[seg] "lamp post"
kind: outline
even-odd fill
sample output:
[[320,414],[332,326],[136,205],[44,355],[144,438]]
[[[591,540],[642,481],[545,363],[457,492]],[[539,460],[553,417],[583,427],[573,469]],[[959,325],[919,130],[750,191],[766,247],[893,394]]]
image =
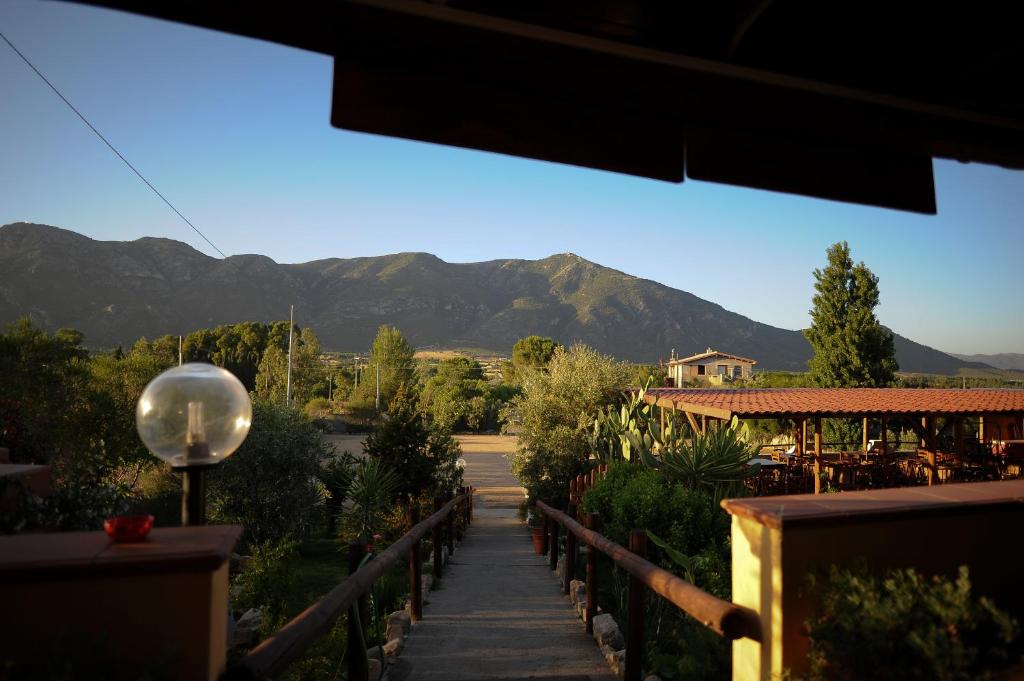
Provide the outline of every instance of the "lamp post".
[[136,407],[137,430],[148,451],[183,473],[182,525],[201,525],[205,523],[205,471],[233,454],[243,442],[250,428],[252,416],[251,400],[244,386],[233,374],[219,367],[203,363],[187,363],[163,372],[146,386]]

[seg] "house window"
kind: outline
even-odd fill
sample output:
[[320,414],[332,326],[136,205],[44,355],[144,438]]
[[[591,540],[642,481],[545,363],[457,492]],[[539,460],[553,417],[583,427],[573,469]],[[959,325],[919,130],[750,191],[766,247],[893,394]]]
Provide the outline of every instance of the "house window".
[[706,375],[706,366],[704,365],[698,365],[697,368],[697,375],[700,376],[702,375]]
[[728,374],[728,365],[721,364],[717,366],[719,376],[727,376]]
[[740,365],[736,365],[734,366],[733,367],[733,378],[741,378],[742,376],[742,366]]

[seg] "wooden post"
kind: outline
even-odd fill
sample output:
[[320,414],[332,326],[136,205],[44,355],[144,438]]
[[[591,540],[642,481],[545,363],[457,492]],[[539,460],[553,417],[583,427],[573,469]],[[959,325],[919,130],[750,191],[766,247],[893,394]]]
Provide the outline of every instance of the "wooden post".
[[706,433],[707,429],[707,418],[705,414],[701,414],[700,425],[700,432],[702,435]]
[[[572,532],[567,530],[565,538],[565,568],[563,578],[563,591],[567,596],[570,592],[570,583],[575,577],[576,541],[576,535]],[[576,504],[570,503],[567,509],[567,514],[574,519],[576,516]]]
[[800,436],[805,435],[806,419],[801,417],[801,418],[797,420],[796,429],[794,433],[795,445],[795,454],[799,457],[804,455],[805,439]]
[[[597,615],[598,599],[597,568],[598,552],[594,547],[589,547],[587,554],[586,577],[586,630],[588,634],[593,634],[593,618]],[[600,513],[593,512],[588,514],[586,521],[586,528],[595,532],[600,532]]]
[[559,522],[551,518],[550,523],[549,547],[550,551],[549,556],[549,566],[552,571],[556,571],[559,551],[558,543],[559,531]]
[[934,416],[926,416],[922,418],[922,424],[926,440],[928,466],[927,473],[928,485],[931,486],[938,482],[937,469],[937,458],[936,451],[937,439],[935,431],[935,421]]
[[[435,580],[441,578],[443,566],[442,555],[443,551],[442,534],[442,528],[440,522],[432,528],[433,562],[433,576]],[[435,513],[443,507],[445,501],[440,497],[434,497],[434,511]]]
[[985,429],[985,419],[984,415],[979,415],[978,420],[978,438],[979,442],[985,442],[987,441]]
[[820,417],[815,417],[814,422],[814,494],[820,494],[821,490],[821,481],[820,477],[821,467],[822,443],[822,421]]
[[542,551],[541,555],[547,555],[549,546],[550,521],[547,515],[543,515],[543,530]]
[[[408,568],[411,618],[413,622],[419,621],[422,617],[421,567],[420,554],[420,542],[416,541],[410,549],[408,556]],[[410,528],[420,523],[420,513],[418,505],[412,499],[409,510],[409,522]]]
[[[368,622],[368,601],[366,615],[363,614],[364,599],[360,599],[358,606],[349,608],[346,637],[348,665],[348,678],[354,681],[368,681],[368,664],[363,625]],[[348,574],[353,575],[358,570],[367,550],[367,542],[355,540],[348,543]]]
[[879,451],[882,456],[888,454],[888,420],[887,416],[883,414],[880,419],[880,447]]
[[577,479],[571,479],[569,486],[569,503],[571,504],[575,502],[577,497]]
[[868,417],[863,417],[862,432],[862,451],[866,456],[868,452],[869,440],[869,426]]
[[[454,552],[454,543],[455,539],[454,532],[454,516],[455,512],[452,508],[449,512],[446,519],[446,538],[449,554],[450,557]],[[447,500],[449,501],[454,497],[450,492],[447,496]]]
[[[624,681],[641,681],[644,645],[644,598],[646,586],[641,580],[631,575],[629,578],[626,652]],[[641,529],[632,529],[629,538],[629,550],[643,558],[647,558],[647,536],[645,531]]]
[[806,448],[808,439],[808,420],[806,417],[801,419],[801,443],[800,450],[805,452]]
[[955,449],[957,458],[961,463],[965,455],[964,428],[964,421],[963,417],[955,417],[954,426],[954,431]]

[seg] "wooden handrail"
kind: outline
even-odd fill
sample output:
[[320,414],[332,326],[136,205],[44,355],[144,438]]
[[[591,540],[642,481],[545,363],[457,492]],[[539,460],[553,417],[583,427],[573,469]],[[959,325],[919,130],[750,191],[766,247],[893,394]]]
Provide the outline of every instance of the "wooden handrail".
[[618,566],[641,581],[644,585],[699,621],[705,626],[729,639],[747,638],[757,641],[762,641],[760,618],[754,611],[718,598],[702,590],[685,580],[651,563],[598,533],[587,529],[566,514],[538,500],[537,507],[547,516],[590,546],[605,554]]
[[259,644],[221,677],[225,680],[246,679],[258,679],[277,676],[322,636],[329,631],[335,619],[372,588],[375,581],[397,562],[406,557],[412,547],[437,525],[445,521],[454,507],[471,496],[472,490],[447,502],[442,508],[414,526],[399,539],[371,560],[361,569],[340,583],[318,601],[287,623],[272,636]]

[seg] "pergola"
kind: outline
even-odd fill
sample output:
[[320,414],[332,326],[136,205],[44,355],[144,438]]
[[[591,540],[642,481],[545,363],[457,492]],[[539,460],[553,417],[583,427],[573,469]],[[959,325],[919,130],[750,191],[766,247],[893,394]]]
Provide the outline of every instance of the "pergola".
[[953,426],[956,455],[963,457],[965,449],[965,418],[978,418],[978,439],[983,442],[998,438],[1006,439],[1021,438],[1024,433],[1024,389],[919,389],[897,388],[788,388],[766,389],[679,389],[663,388],[648,390],[644,400],[661,408],[662,424],[668,413],[681,412],[695,432],[705,433],[709,421],[738,419],[792,419],[796,424],[796,454],[803,456],[810,423],[813,428],[814,445],[811,453],[815,462],[815,492],[821,491],[818,475],[822,453],[822,418],[862,418],[863,428],[862,444],[864,452],[868,452],[868,423],[871,418],[880,420],[881,439],[878,454],[887,454],[887,425],[890,419],[903,419],[914,429],[928,458],[928,482],[932,485],[936,468],[936,452],[938,448],[937,418],[946,418],[946,427]]
[[208,1],[75,0],[265,40],[332,56],[335,62],[331,122],[334,127],[571,164],[675,182],[688,178],[935,214],[933,157],[1024,168],[1024,95],[1017,85],[1024,55],[1017,47],[1024,9],[1016,3],[967,4],[864,2],[854,4],[781,0],[543,2],[476,0],[345,0],[319,3],[245,3]]

